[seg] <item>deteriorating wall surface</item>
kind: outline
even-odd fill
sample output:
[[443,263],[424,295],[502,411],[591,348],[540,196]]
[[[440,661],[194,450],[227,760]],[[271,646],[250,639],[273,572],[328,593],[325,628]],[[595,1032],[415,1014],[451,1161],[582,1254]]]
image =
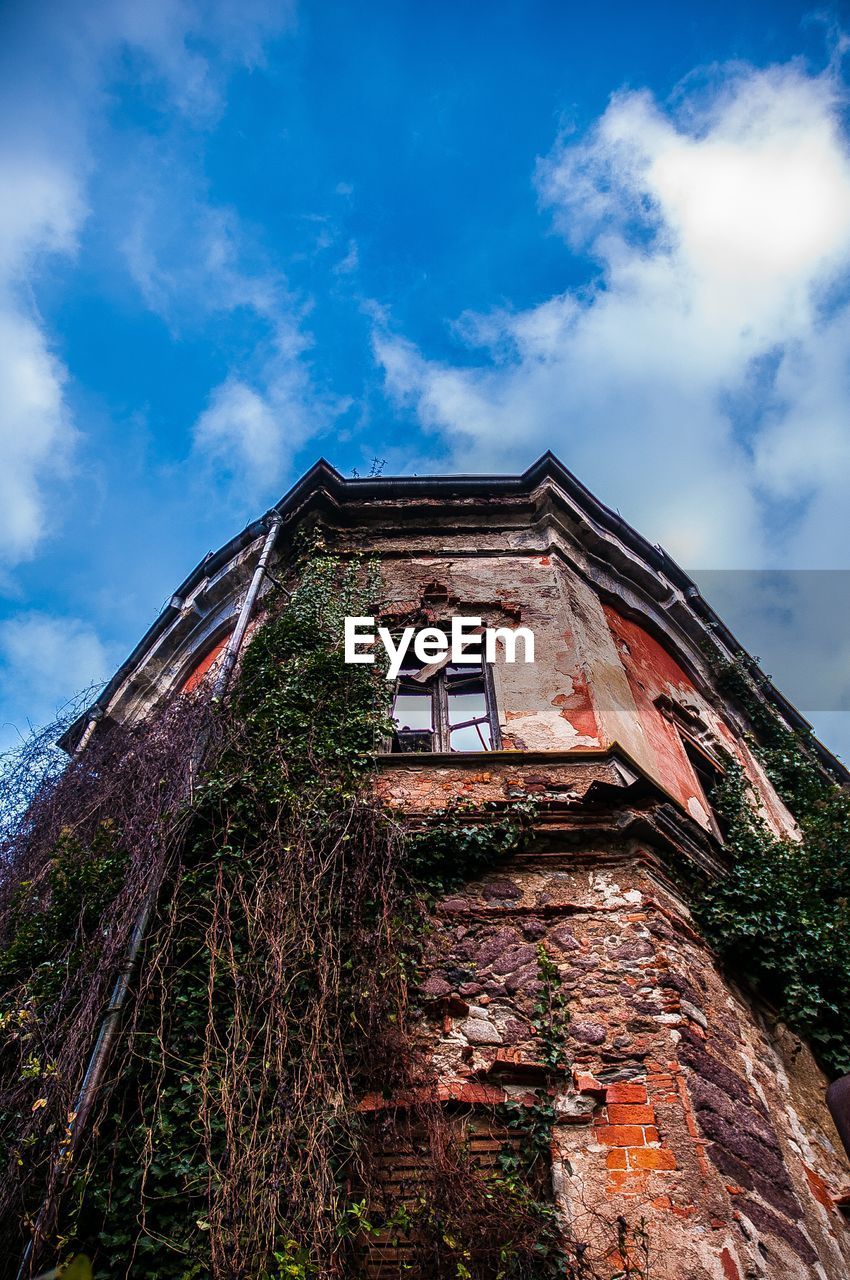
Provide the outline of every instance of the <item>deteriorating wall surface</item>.
[[844,1277],[850,1262],[846,1228],[832,1198],[847,1176],[845,1160],[823,1104],[824,1080],[803,1045],[769,1025],[721,976],[648,848],[630,841],[625,847],[589,852],[580,846],[526,858],[439,904],[421,996],[427,1001],[434,1060],[444,1097],[474,1106],[534,1097],[530,1092],[544,1077],[540,1046],[531,1023],[539,981],[535,950],[542,940],[557,965],[569,1000],[572,1079],[556,1089],[553,1179],[557,1201],[580,1236],[591,1240],[619,1213],[630,1222],[646,1219],[655,1275],[677,1280],[794,1279],[816,1275]]
[[[421,815],[458,797],[476,804],[530,798],[540,805],[540,848],[439,904],[422,995],[427,1002],[434,1063],[445,1097],[473,1106],[532,1097],[545,1072],[531,1020],[539,983],[536,946],[544,941],[569,995],[572,1081],[557,1092],[553,1176],[556,1199],[578,1230],[591,1237],[620,1212],[630,1222],[646,1219],[656,1275],[674,1280],[788,1280],[817,1275],[837,1280],[850,1272],[850,1234],[834,1201],[848,1180],[847,1161],[823,1101],[827,1082],[804,1045],[777,1027],[723,976],[690,921],[687,904],[670,881],[690,862],[709,868],[717,856],[709,804],[686,753],[671,708],[740,760],[750,776],[765,817],[778,832],[794,835],[793,822],[710,690],[701,693],[676,660],[637,623],[601,601],[555,557],[489,558],[480,548],[475,557],[437,566],[431,557],[390,562],[386,575],[396,599],[416,599],[435,576],[459,613],[511,614],[536,632],[539,658],[533,666],[496,664],[496,686],[503,737],[515,750],[434,762],[413,755],[384,758],[379,785],[389,803]],[[634,765],[655,788],[632,781]]]
[[[457,799],[500,804],[527,797],[538,803],[537,836],[528,853],[437,905],[421,990],[427,1039],[443,1098],[474,1108],[511,1098],[529,1099],[545,1077],[531,1016],[539,982],[537,947],[543,941],[569,995],[571,1076],[557,1090],[552,1166],[555,1201],[591,1237],[599,1220],[646,1218],[655,1274],[665,1280],[844,1280],[850,1271],[848,1231],[835,1203],[848,1180],[847,1161],[824,1104],[825,1080],[805,1046],[782,1030],[723,974],[690,921],[684,883],[718,873],[725,862],[721,834],[693,760],[695,748],[716,764],[728,753],[743,765],[766,821],[777,834],[797,839],[795,824],[745,743],[746,723],[717,687],[705,646],[722,651],[718,628],[676,567],[597,505],[563,470],[547,462],[495,498],[422,481],[401,495],[393,480],[360,487],[320,469],[311,490],[298,489],[289,520],[317,510],[343,553],[367,550],[381,561],[384,619],[440,623],[456,614],[481,616],[487,626],[530,626],[537,636],[535,664],[495,662],[493,678],[502,749],[488,753],[387,755],[379,761],[377,786],[383,798],[415,821]],[[107,714],[129,716],[208,668],[231,624],[256,551],[241,541],[231,555],[197,571],[165,620],[107,693]]]

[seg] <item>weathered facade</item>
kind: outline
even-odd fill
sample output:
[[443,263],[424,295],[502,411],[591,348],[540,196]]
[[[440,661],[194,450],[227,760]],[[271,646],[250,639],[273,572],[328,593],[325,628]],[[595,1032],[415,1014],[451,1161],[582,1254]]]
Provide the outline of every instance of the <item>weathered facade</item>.
[[[274,555],[285,559],[293,530],[318,515],[342,552],[366,549],[381,561],[384,624],[441,624],[456,615],[479,616],[487,626],[529,626],[537,638],[534,664],[496,662],[489,673],[445,667],[429,675],[413,666],[402,672],[395,737],[377,763],[381,796],[415,819],[460,797],[475,802],[532,799],[538,803],[535,842],[510,864],[439,903],[423,988],[441,1097],[473,1107],[527,1095],[541,1075],[540,1050],[530,1020],[538,980],[537,945],[544,940],[569,996],[571,1077],[559,1091],[552,1157],[553,1194],[565,1213],[591,1235],[598,1218],[646,1219],[657,1275],[676,1280],[795,1280],[812,1276],[840,1280],[850,1274],[850,1234],[837,1204],[850,1175],[846,1157],[824,1103],[826,1081],[807,1047],[780,1026],[720,968],[690,919],[685,883],[717,874],[724,865],[723,837],[706,792],[728,753],[743,765],[771,829],[795,840],[795,824],[746,744],[747,718],[718,688],[715,662],[739,648],[682,571],[596,500],[548,454],[521,477],[345,480],[321,462],[278,505],[281,527]],[[260,520],[195,571],[65,745],[79,741],[89,719],[137,717],[159,699],[204,677],[220,661],[265,537]],[[800,723],[798,714],[769,685],[765,695],[789,724]],[[823,766],[845,781],[841,766],[824,751]]]

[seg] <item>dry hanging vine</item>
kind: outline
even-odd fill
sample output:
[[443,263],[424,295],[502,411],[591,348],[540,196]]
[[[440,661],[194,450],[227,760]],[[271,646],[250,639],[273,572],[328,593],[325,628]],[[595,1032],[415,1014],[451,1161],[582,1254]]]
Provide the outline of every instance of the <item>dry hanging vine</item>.
[[6,825],[2,851],[4,870],[0,900],[0,1133],[6,1165],[0,1184],[0,1255],[11,1260],[20,1255],[28,1226],[42,1202],[53,1202],[63,1183],[74,1100],[110,988],[120,968],[141,903],[185,829],[191,765],[198,744],[212,733],[208,701],[198,697],[173,704],[141,726],[104,728],[84,755],[56,774],[39,738],[18,760],[4,797]]
[[[457,808],[414,835],[375,800],[372,771],[376,740],[387,730],[386,683],[377,667],[345,666],[340,649],[343,616],[373,612],[376,581],[369,565],[342,562],[317,547],[301,563],[286,601],[271,599],[226,705],[204,694],[179,699],[139,728],[106,730],[58,779],[49,780],[12,828],[2,918],[2,1125],[10,1162],[1,1202],[4,1254],[16,1256],[45,1196],[53,1211],[41,1226],[44,1248],[57,1257],[84,1246],[94,1254],[98,1278],[275,1280],[374,1275],[375,1242],[399,1246],[396,1274],[418,1277],[592,1280],[600,1276],[649,1274],[633,1257],[642,1237],[615,1223],[610,1262],[594,1264],[588,1246],[569,1238],[551,1203],[547,1158],[554,1117],[546,1085],[536,1106],[489,1117],[505,1143],[493,1167],[483,1168],[471,1150],[467,1120],[439,1102],[420,1011],[410,1000],[433,899],[519,848],[532,815],[521,806],[480,819]],[[119,966],[141,899],[152,880],[162,886],[136,979],[132,1009],[72,1172],[61,1159],[69,1115],[109,984]],[[543,1000],[537,1016],[553,1081],[562,1068],[564,1010],[555,967],[540,953]],[[416,1151],[415,1173],[404,1187],[386,1183],[386,1155]],[[202,781],[191,776],[199,740],[207,745]],[[388,1105],[364,1112],[362,1099],[379,1094]]]

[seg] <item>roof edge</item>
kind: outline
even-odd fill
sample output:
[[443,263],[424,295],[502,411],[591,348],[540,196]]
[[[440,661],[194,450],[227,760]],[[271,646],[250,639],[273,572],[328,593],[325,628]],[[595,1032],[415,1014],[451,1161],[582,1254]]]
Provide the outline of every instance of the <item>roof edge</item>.
[[59,738],[58,745],[71,752],[90,717],[104,714],[114,695],[169,626],[185,598],[203,581],[259,538],[272,511],[287,519],[295,517],[312,497],[325,490],[333,499],[414,497],[424,493],[464,496],[506,496],[531,492],[548,479],[558,484],[577,505],[655,570],[663,572],[673,585],[679,588],[697,621],[720,642],[717,649],[744,656],[748,668],[764,696],[790,725],[810,737],[823,765],[844,784],[850,784],[850,770],[815,737],[810,723],[777,688],[701,594],[695,582],[662,547],[652,544],[611,508],[603,504],[549,449],[521,473],[468,473],[436,475],[345,477],[322,455],[269,510],[196,565],[94,701]]

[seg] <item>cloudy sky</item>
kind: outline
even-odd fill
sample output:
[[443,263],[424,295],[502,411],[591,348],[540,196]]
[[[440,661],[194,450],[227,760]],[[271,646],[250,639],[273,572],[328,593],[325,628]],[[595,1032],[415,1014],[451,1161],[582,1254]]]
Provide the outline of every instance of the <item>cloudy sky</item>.
[[[850,143],[847,130],[848,14],[774,0],[578,4],[573,0],[409,4],[250,0],[7,0],[0,10],[0,557],[0,738],[7,744],[82,687],[110,675],[193,564],[277,499],[321,453],[347,474],[385,458],[387,471],[517,470],[550,447],[606,502],[691,570],[850,570]],[[834,639],[816,626],[816,657],[850,698],[850,631]],[[813,706],[818,730],[850,759],[850,714]],[[766,632],[759,651],[769,670],[785,660]]]

